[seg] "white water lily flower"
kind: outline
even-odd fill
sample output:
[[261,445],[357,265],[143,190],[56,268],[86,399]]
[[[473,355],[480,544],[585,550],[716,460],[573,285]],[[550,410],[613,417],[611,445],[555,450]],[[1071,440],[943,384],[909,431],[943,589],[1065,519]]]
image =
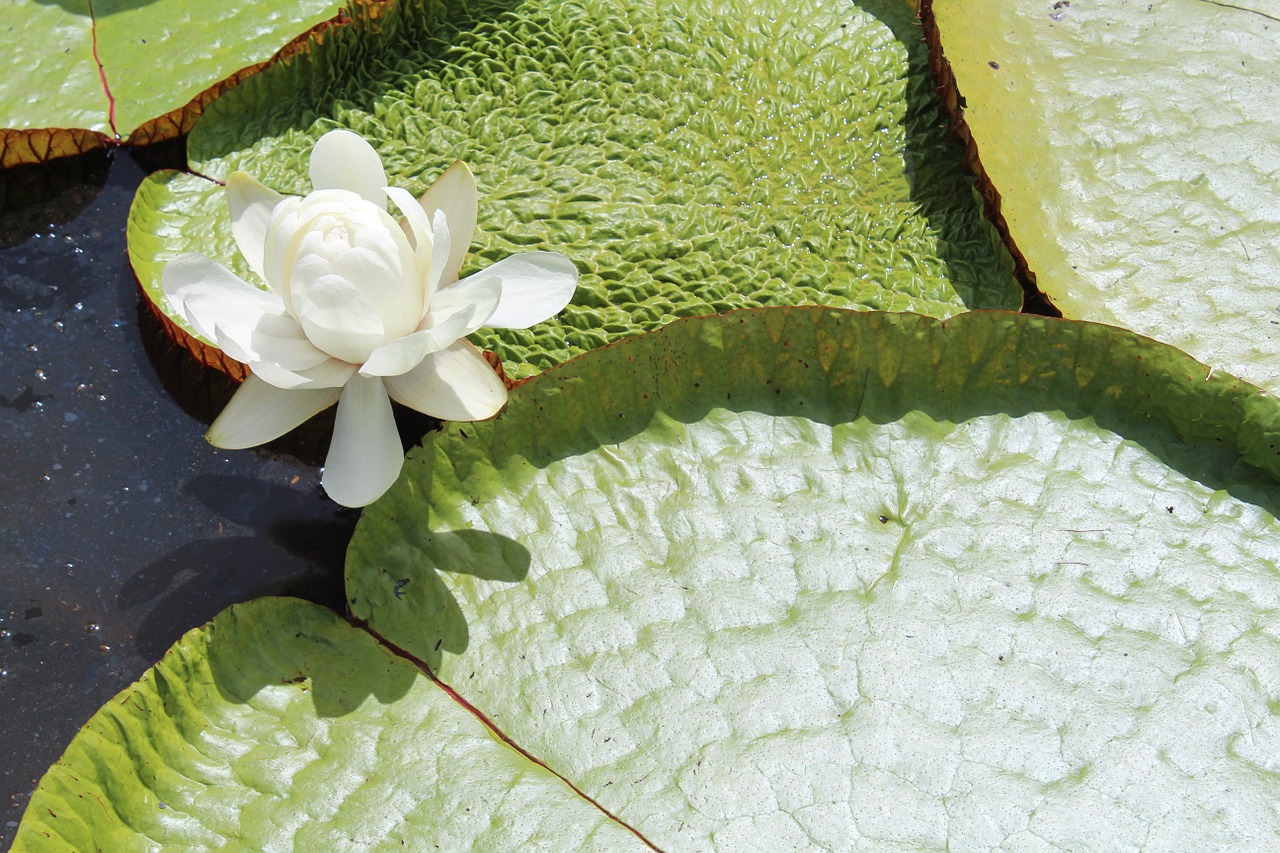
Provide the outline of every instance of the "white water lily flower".
[[[329,406],[338,403],[335,430],[322,477],[326,492],[341,505],[362,506],[382,495],[397,478],[404,460],[389,398],[431,416],[449,420],[481,420],[495,415],[505,403],[508,393],[499,377],[465,336],[482,326],[522,329],[552,317],[567,305],[577,286],[577,268],[563,255],[539,251],[514,255],[460,281],[457,276],[476,224],[477,196],[474,178],[462,162],[454,163],[418,201],[406,190],[389,186],[378,153],[358,134],[338,129],[323,136],[313,150],[309,169],[315,191],[304,197],[282,196],[241,171],[231,175],[227,188],[234,237],[249,266],[267,285],[266,291],[244,281],[223,266],[199,254],[181,254],[163,269],[162,288],[173,307],[200,335],[217,343],[228,355],[247,364],[251,374],[210,428],[208,439],[220,448],[248,448],[278,437]],[[388,199],[402,217],[399,221],[387,213]]]

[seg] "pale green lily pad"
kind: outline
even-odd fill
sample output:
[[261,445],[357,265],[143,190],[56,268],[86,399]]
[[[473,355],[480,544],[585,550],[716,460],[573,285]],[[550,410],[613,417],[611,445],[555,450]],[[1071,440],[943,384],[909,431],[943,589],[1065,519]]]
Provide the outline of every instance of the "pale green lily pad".
[[[193,0],[99,0],[91,5],[87,0],[0,0],[0,52],[6,56],[9,71],[0,81],[0,164],[28,162],[33,153],[22,150],[22,132],[38,129],[90,129],[103,140],[127,140],[153,120],[186,106],[204,91],[245,68],[267,60],[292,39],[335,16],[343,4],[334,0],[292,0],[285,2],[225,2],[213,7]],[[51,153],[61,156],[77,152],[55,148]]]
[[1280,410],[1270,395],[1231,379],[1205,382],[1203,366],[1175,350],[1109,327],[1004,314],[967,314],[943,324],[921,317],[797,308],[675,323],[660,332],[591,354],[520,386],[497,422],[451,425],[410,454],[402,480],[363,516],[347,557],[349,606],[376,631],[420,658],[521,745],[541,757],[662,849],[738,851],[769,838],[768,849],[1235,849],[1279,833],[1276,704],[1280,699],[1280,542],[1275,481],[1242,463],[1239,453],[1275,472]]
[[[72,849],[142,850],[158,844],[245,849],[495,849],[625,849],[637,838],[572,791],[577,789],[660,849],[740,851],[768,838],[770,849],[1242,849],[1276,836],[1280,689],[1280,536],[1276,516],[1280,407],[1268,393],[1220,374],[1205,382],[1203,366],[1176,350],[1115,328],[993,312],[936,319],[800,307],[689,320],[590,354],[520,385],[499,419],[430,433],[391,493],[365,511],[347,558],[349,604],[384,643],[312,607],[279,601],[243,605],[186,638],[143,682],[100,711],[37,790],[19,833],[19,850],[58,849],[43,833],[57,831]],[[511,740],[499,742],[406,660],[419,658]],[[534,841],[472,834],[515,824]]]
[[58,850],[123,852],[173,849],[251,851],[646,850],[638,839],[541,766],[514,751],[420,671],[326,609],[296,600],[267,598],[232,607],[203,628],[190,632],[146,675],[99,711],[42,781],[19,828],[14,853]]
[[934,0],[933,5],[946,55],[954,70],[983,163],[1004,200],[1004,214],[1041,287],[1068,316],[1117,324],[1175,345],[1220,370],[1230,371],[1272,391],[1280,391],[1280,175],[1280,16],[1274,3],[1217,3],[1204,0],[1159,0],[1125,3],[1054,3],[1047,0]]
[[[582,272],[579,294],[561,317],[527,331],[480,332],[475,342],[500,354],[517,377],[680,317],[758,306],[817,303],[949,316],[970,307],[1016,307],[1020,298],[1009,258],[984,220],[939,111],[918,26],[905,4],[726,0],[670,4],[528,0],[518,3],[400,4],[371,28],[347,27],[306,56],[258,75],[212,105],[191,133],[190,148],[195,171],[220,179],[241,168],[283,192],[308,192],[306,161],[314,141],[333,125],[347,125],[376,143],[393,182],[419,192],[454,159],[466,159],[480,183],[480,222],[464,274],[518,251],[539,248],[566,253]],[[248,272],[237,259],[218,186],[195,179],[156,176],[140,190],[131,220],[131,255],[146,293],[160,301],[158,270],[177,253],[196,250]]]

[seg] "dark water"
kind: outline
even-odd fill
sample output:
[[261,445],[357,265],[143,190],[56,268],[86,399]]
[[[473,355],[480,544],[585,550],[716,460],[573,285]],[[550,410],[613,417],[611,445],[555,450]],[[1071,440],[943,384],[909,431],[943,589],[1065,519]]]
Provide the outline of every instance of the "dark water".
[[[0,581],[0,776],[7,802],[0,825],[0,848],[8,849],[31,790],[93,711],[142,674],[180,636],[234,602],[283,592],[340,607],[342,558],[357,514],[329,503],[318,487],[318,468],[269,450],[221,451],[204,442],[205,424],[179,406],[158,373],[176,365],[197,376],[196,398],[225,396],[226,385],[193,370],[174,353],[157,355],[142,344],[150,329],[139,317],[137,289],[125,253],[127,210],[144,170],[127,153],[115,151],[75,175],[49,200],[0,215]],[[4,189],[11,200],[28,189],[11,181]]]

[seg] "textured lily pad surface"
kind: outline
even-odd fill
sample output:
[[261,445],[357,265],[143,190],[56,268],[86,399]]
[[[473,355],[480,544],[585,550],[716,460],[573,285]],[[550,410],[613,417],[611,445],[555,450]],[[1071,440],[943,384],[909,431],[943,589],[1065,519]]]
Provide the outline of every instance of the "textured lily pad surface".
[[[483,333],[476,342],[499,352],[519,376],[676,318],[746,307],[811,303],[952,315],[969,307],[1016,307],[1020,297],[1008,257],[981,214],[937,106],[918,25],[905,4],[728,0],[670,3],[531,0],[518,3],[404,3],[370,27],[345,27],[305,57],[262,73],[216,102],[194,129],[189,145],[196,171],[220,179],[241,168],[283,192],[307,192],[306,159],[315,139],[338,123],[374,140],[394,182],[419,192],[455,158],[469,162],[481,192],[479,229],[464,273],[517,251],[541,247],[566,253],[583,273],[578,296],[562,317],[529,330]],[[133,263],[149,295],[159,299],[158,270],[169,257],[192,249],[229,263],[236,257],[219,187],[194,178],[157,175],[141,189],[130,225]]]
[[[86,129],[110,137],[126,138],[144,123],[182,107],[205,90],[246,67],[267,60],[290,39],[333,17],[343,5],[335,0],[292,0],[288,2],[226,2],[213,7],[193,0],[96,0],[0,0],[0,51],[7,57],[8,71],[0,81],[0,164],[12,165],[38,153],[26,148],[18,131],[43,128]],[[55,149],[54,154],[75,153]]]
[[510,409],[495,423],[452,425],[410,455],[401,482],[363,516],[347,558],[350,607],[377,631],[425,660],[500,727],[664,850],[747,850],[762,837],[776,850],[1223,848],[1276,835],[1275,703],[1280,697],[1280,539],[1273,481],[1237,461],[1239,447],[1275,471],[1276,402],[1253,387],[1203,378],[1203,367],[1176,351],[1112,328],[999,314],[961,316],[944,325],[926,318],[799,309],[686,322],[576,361],[516,389]]
[[[21,827],[17,849],[151,849],[162,845],[257,849],[640,849],[741,851],[769,838],[771,849],[1244,849],[1276,836],[1280,731],[1271,710],[1280,699],[1280,532],[1275,521],[1280,411],[1273,396],[1220,374],[1206,383],[1203,366],[1178,351],[1115,328],[993,312],[939,321],[918,316],[799,307],[689,320],[590,354],[517,387],[499,420],[448,426],[411,454],[400,482],[361,519],[347,559],[348,598],[354,614],[387,642],[311,606],[276,600],[239,606],[185,639],[143,681],[99,712],[40,786]],[[473,705],[506,739],[492,736],[462,702]],[[448,691],[410,661],[429,663]]]
[[190,632],[146,676],[99,711],[41,783],[20,829],[14,851],[277,850],[644,850],[642,843],[544,768],[513,751],[413,665],[388,653],[368,633],[355,629],[325,608],[290,599],[262,599],[226,610],[207,626]]
[[1051,3],[1038,0],[934,0],[941,39],[967,104],[966,115],[985,167],[1004,199],[1004,214],[1041,287],[1068,316],[1119,324],[1178,346],[1199,359],[1274,391],[1280,391],[1275,367],[1280,350],[1280,77],[1280,11],[1274,3],[1217,3],[1206,0],[1160,0],[1125,3]]

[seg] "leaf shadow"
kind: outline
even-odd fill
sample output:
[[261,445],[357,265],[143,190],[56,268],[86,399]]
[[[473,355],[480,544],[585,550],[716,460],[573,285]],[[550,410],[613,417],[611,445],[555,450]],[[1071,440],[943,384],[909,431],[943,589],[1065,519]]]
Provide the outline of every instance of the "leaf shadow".
[[[857,5],[886,25],[909,54],[909,74],[906,87],[907,111],[904,127],[908,138],[904,152],[912,199],[938,235],[938,253],[961,300],[969,310],[1015,308],[1008,301],[1011,283],[1015,277],[1015,265],[994,226],[986,220],[975,186],[976,179],[964,161],[964,146],[952,133],[929,66],[928,50],[914,5],[900,0],[857,0]],[[1039,293],[1040,301],[1024,294],[1030,305],[1046,305],[1049,316],[1062,316]],[[989,256],[990,260],[980,268],[975,266],[975,256]],[[1000,276],[992,276],[989,271],[999,268]],[[961,252],[962,245],[976,248]]]
[[54,4],[70,14],[78,15],[88,18],[100,19],[111,15],[129,11],[153,4],[158,0],[94,0],[91,8],[88,0],[34,0],[39,4],[49,6]]
[[204,475],[187,482],[182,491],[205,505],[230,525],[249,527],[249,535],[237,530],[188,543],[141,568],[122,583],[117,594],[117,605],[125,610],[146,609],[134,636],[140,655],[156,660],[187,631],[208,621],[230,605],[269,595],[293,595],[340,612],[343,607],[342,556],[354,528],[356,514],[333,507],[321,498],[276,485],[243,477]]
[[[408,650],[435,671],[446,654],[462,654],[470,644],[470,630],[454,589],[459,585],[473,585],[477,581],[513,584],[526,580],[533,559],[528,549],[515,539],[488,531],[473,529],[444,529],[438,519],[401,525],[391,520],[401,538],[396,546],[379,552],[376,562],[368,563],[368,575],[357,584],[350,584],[348,603],[353,612],[366,614],[361,621],[381,635],[383,624],[399,625],[402,618],[417,627]],[[349,557],[349,566],[361,565],[359,555]],[[396,634],[390,641],[406,643],[398,631],[389,631]],[[366,532],[365,543],[379,535]],[[414,473],[420,483],[422,471]]]
[[[1164,464],[1213,491],[1223,491],[1280,519],[1280,409],[1254,388],[1229,376],[1206,383],[1208,368],[1177,349],[1119,328],[1092,323],[1001,312],[971,312],[944,322],[918,315],[802,307],[751,309],[724,316],[717,327],[703,317],[676,321],[658,332],[618,345],[616,352],[637,375],[634,389],[602,375],[612,361],[581,359],[561,367],[555,382],[528,382],[520,425],[499,423],[507,440],[557,429],[555,423],[581,423],[570,436],[558,429],[556,442],[517,439],[514,449],[494,441],[499,468],[517,456],[534,468],[625,441],[647,428],[660,414],[690,425],[717,408],[782,416],[801,416],[831,426],[864,418],[883,426],[918,411],[939,422],[959,423],[990,415],[1020,417],[1037,412],[1060,412],[1070,419],[1088,421],[1147,450]],[[690,380],[690,371],[703,364],[714,365]]]
[[268,687],[277,693],[267,703],[291,702],[309,706],[319,718],[333,720],[359,710],[371,696],[385,707],[404,697],[421,675],[415,666],[381,648],[376,639],[329,611],[292,597],[259,598],[233,607],[216,617],[208,643],[208,670],[222,700],[242,707],[262,702],[262,693]]

